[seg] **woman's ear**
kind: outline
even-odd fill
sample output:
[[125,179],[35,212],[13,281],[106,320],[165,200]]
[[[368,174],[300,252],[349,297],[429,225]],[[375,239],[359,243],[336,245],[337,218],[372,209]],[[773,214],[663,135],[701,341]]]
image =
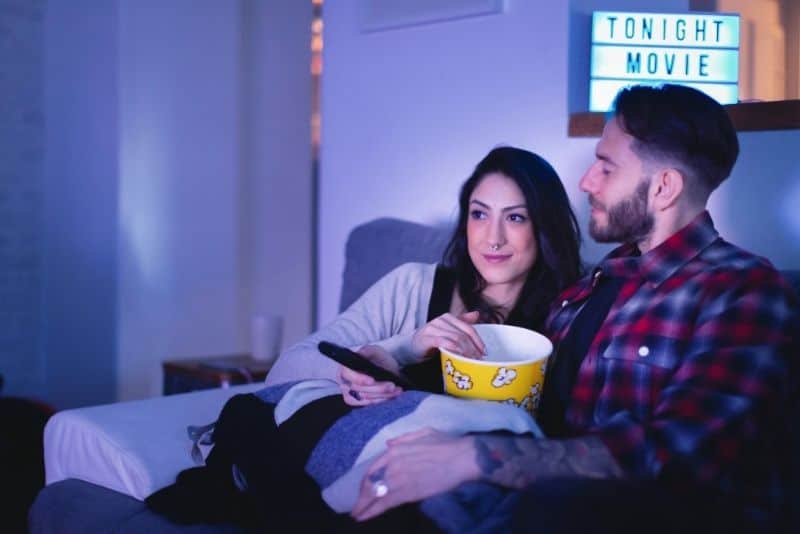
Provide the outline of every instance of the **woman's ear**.
[[652,188],[653,207],[657,210],[664,210],[675,204],[684,192],[685,188],[685,180],[681,172],[673,168],[664,168],[657,173],[654,177],[654,182]]

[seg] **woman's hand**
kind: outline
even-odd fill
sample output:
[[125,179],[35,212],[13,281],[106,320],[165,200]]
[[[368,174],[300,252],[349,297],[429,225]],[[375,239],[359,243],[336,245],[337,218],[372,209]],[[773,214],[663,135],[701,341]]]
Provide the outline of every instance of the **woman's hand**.
[[[403,389],[391,382],[378,382],[370,376],[355,371],[344,366],[340,366],[337,377],[344,402],[352,406],[362,406],[379,403],[394,398],[402,393]],[[395,374],[400,374],[399,364],[388,352],[381,347],[374,345],[366,345],[360,348],[357,352],[375,364],[384,368]]]
[[441,347],[467,357],[478,359],[485,355],[485,345],[472,325],[478,321],[479,315],[478,311],[474,311],[455,316],[449,313],[439,316],[416,331],[412,339],[412,351],[420,357],[429,357],[437,348]]
[[368,469],[362,482],[359,497],[351,512],[352,517],[359,521],[370,519],[389,509],[408,502],[416,502],[454,488],[463,482],[479,478],[480,472],[475,459],[474,440],[469,436],[453,436],[429,429],[424,429],[387,441],[387,449]]

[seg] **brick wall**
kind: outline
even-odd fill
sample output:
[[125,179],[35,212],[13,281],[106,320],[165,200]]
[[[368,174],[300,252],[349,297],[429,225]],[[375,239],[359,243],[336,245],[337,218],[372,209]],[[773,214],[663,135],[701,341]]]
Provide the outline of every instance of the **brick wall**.
[[5,395],[35,395],[43,389],[44,378],[40,336],[42,261],[42,184],[44,129],[43,106],[43,22],[44,0],[0,0],[0,371],[5,377]]

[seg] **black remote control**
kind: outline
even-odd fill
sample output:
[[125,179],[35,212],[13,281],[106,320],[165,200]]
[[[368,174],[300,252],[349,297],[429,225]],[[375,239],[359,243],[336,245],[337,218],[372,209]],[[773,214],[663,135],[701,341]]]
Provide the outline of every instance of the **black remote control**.
[[406,390],[414,389],[413,385],[406,379],[391,372],[375,364],[363,356],[347,348],[339,346],[329,342],[323,341],[318,343],[318,348],[320,352],[342,365],[360,373],[370,376],[377,381],[387,381],[392,382]]

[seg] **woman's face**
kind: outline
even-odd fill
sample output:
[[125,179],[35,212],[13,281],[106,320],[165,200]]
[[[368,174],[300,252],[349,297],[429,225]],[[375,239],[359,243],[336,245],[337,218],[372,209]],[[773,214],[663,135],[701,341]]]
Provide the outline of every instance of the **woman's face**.
[[467,229],[467,239],[469,255],[474,265],[487,284],[487,288],[494,285],[522,286],[537,257],[537,248],[534,230],[523,194],[514,181],[501,173],[490,173],[483,177],[470,196]]

